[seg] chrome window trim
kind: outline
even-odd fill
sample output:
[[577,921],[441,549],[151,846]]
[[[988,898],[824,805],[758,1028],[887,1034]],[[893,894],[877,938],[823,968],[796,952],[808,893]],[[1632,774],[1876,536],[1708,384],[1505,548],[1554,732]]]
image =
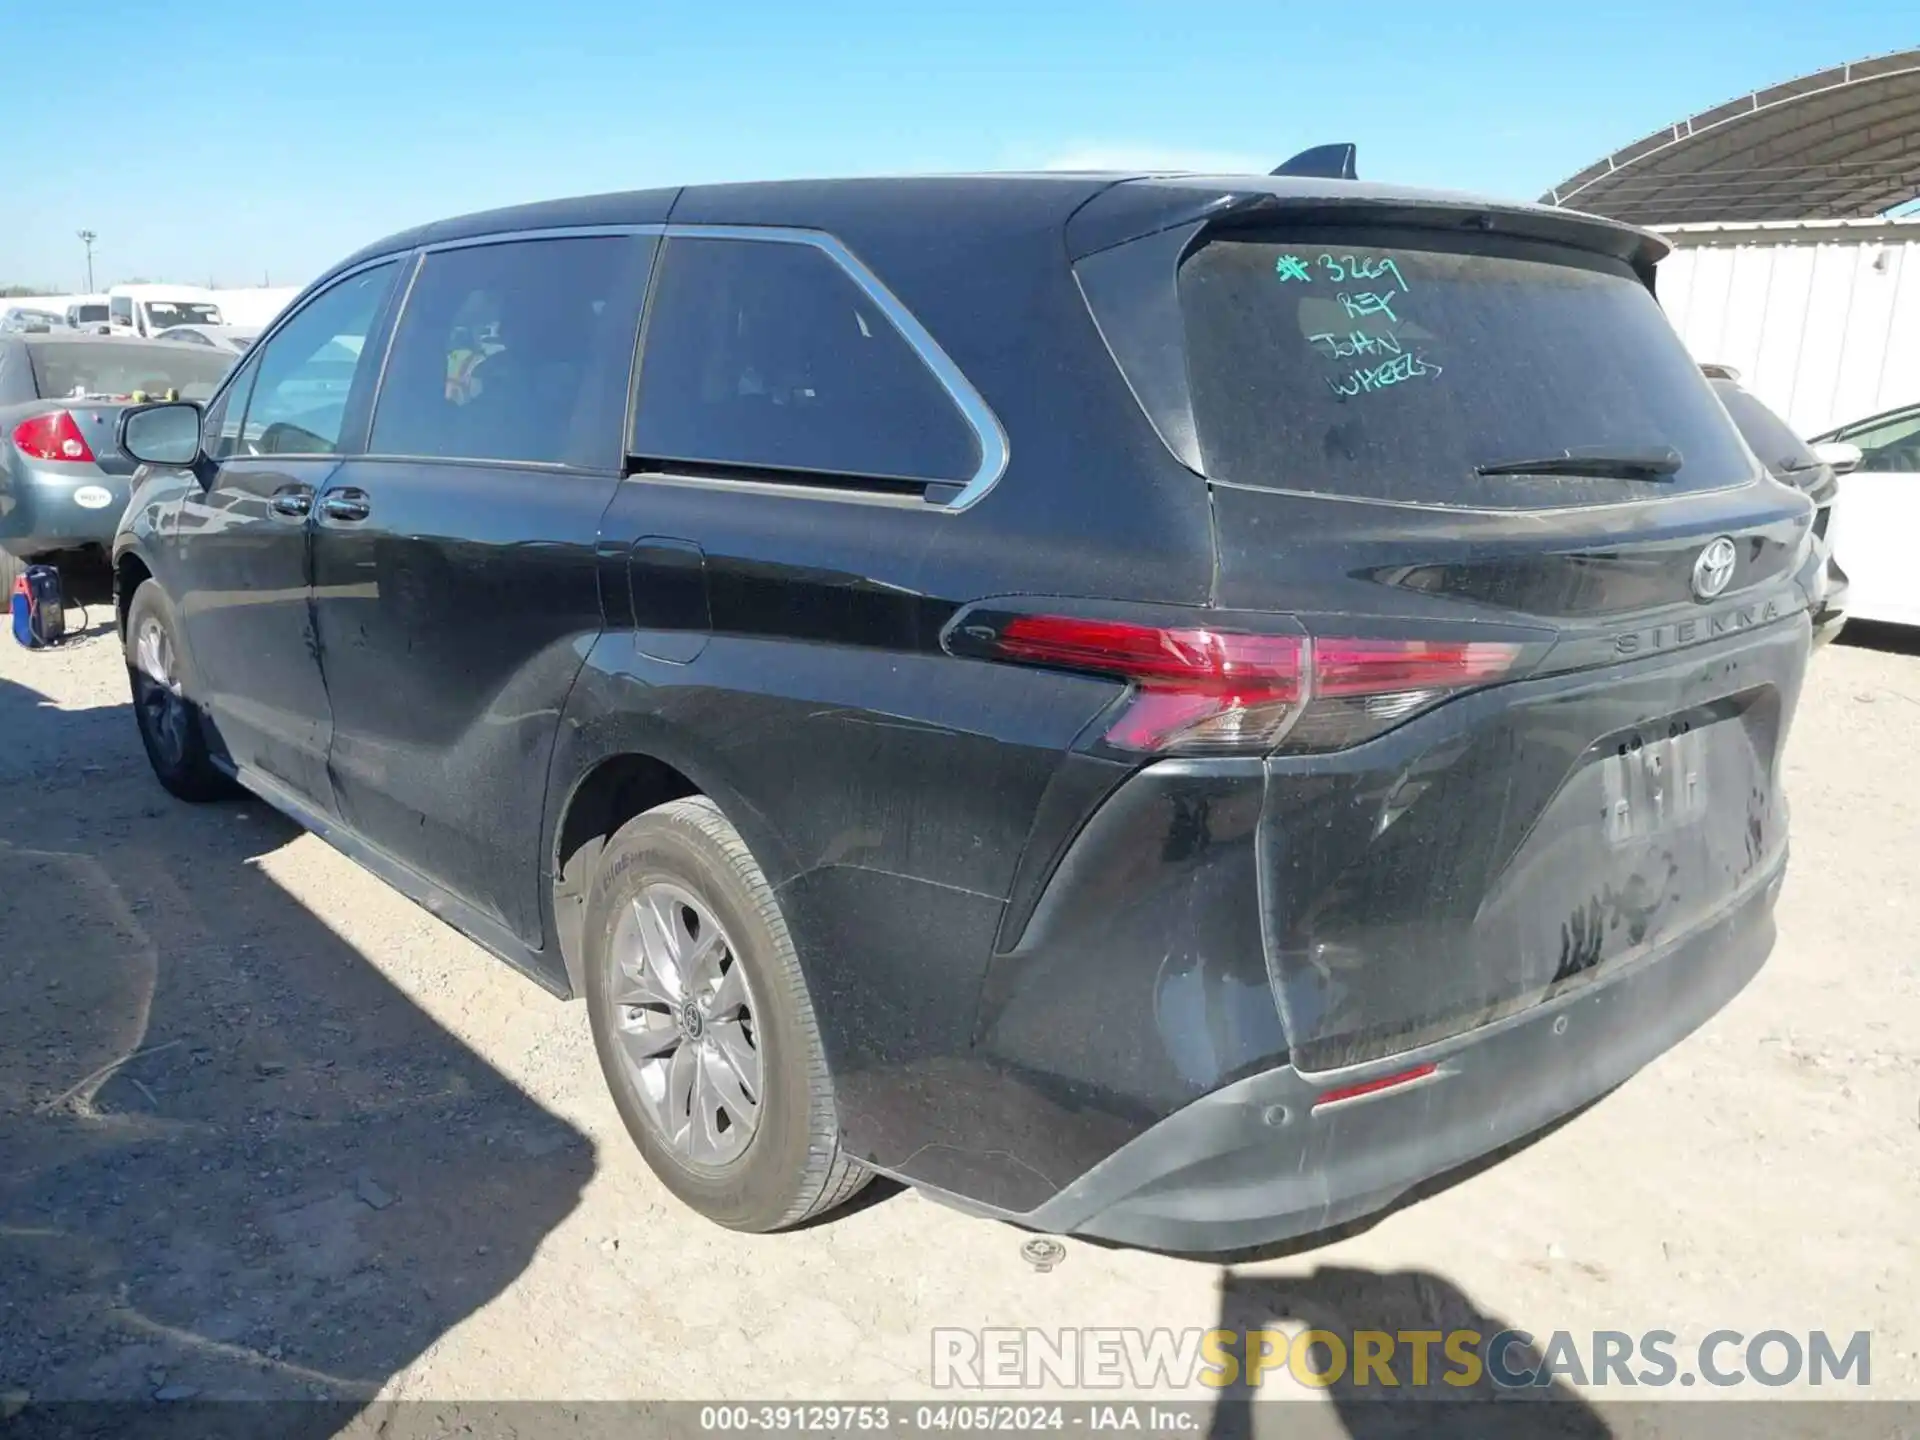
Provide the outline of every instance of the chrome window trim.
[[421,255],[500,244],[556,239],[633,236],[659,237],[665,234],[668,227],[663,223],[644,223],[546,227],[511,231],[500,231],[421,244],[417,250]]
[[772,497],[905,508],[933,514],[941,514],[945,507],[929,504],[918,494],[860,490],[823,482],[783,482],[766,479],[737,479],[695,475],[662,469],[637,471],[625,479],[653,485],[664,485],[714,491],[762,495]]
[[446,465],[469,466],[503,470],[536,472],[544,475],[575,476],[599,480],[621,478],[621,472],[615,469],[578,466],[563,462],[414,454],[402,452],[370,451],[345,457],[356,462],[364,461],[379,464],[403,464],[427,466]]
[[[503,243],[610,236],[641,236],[668,239],[707,239],[808,245],[823,252],[865,293],[926,366],[976,436],[981,460],[973,475],[962,481],[928,478],[926,484],[960,484],[953,498],[937,506],[913,499],[930,513],[958,514],[980,501],[1002,478],[1010,462],[1010,441],[995,412],[916,316],[848,246],[828,232],[792,226],[656,223],[561,226],[495,232],[426,243],[417,247],[416,277],[431,254]],[[797,484],[789,487],[772,482],[710,480],[714,487],[763,489],[772,493],[811,493],[822,497],[865,501],[875,498],[863,492]],[[389,338],[389,351],[405,319],[412,288],[411,278]],[[377,416],[385,381],[384,367],[375,396],[373,415]],[[402,458],[383,455],[368,448],[365,458]],[[640,334],[644,336],[646,316],[643,311]],[[644,342],[639,357],[644,370]]]

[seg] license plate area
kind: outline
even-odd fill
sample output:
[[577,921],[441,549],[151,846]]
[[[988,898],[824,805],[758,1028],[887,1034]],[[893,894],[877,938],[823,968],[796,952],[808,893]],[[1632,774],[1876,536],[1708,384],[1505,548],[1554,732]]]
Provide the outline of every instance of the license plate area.
[[1710,805],[1707,757],[1708,734],[1690,718],[1673,720],[1651,732],[1636,732],[1617,741],[1613,752],[1602,757],[1600,765],[1604,801],[1603,832],[1614,847],[1635,844],[1700,822]]

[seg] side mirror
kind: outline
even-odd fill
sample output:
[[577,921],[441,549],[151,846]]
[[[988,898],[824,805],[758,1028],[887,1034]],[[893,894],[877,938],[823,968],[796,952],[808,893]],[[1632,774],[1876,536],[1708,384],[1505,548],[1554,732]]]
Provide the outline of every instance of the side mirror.
[[173,467],[191,467],[201,460],[202,411],[199,405],[189,402],[168,402],[134,406],[123,411],[117,426],[117,443],[125,453],[138,462]]
[[1857,445],[1841,441],[1827,441],[1812,447],[1817,458],[1837,475],[1846,474],[1858,468],[1863,461],[1863,452]]

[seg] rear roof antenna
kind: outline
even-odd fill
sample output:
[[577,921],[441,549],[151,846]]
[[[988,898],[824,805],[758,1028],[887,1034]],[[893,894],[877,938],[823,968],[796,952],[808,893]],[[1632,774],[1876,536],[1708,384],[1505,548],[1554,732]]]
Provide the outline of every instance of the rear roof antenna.
[[1353,143],[1336,143],[1313,147],[1298,153],[1269,173],[1274,176],[1352,180],[1357,179],[1355,164],[1356,148]]

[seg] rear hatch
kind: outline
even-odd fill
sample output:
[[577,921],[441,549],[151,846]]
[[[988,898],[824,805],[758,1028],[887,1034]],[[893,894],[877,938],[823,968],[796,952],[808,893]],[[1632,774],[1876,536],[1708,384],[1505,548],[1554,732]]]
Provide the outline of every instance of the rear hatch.
[[[1389,1055],[1496,1018],[1617,970],[1768,899],[1786,847],[1779,759],[1808,653],[1807,594],[1817,575],[1808,498],[1765,474],[1659,310],[1648,285],[1658,242],[1621,227],[1562,214],[1366,192],[1364,204],[1289,195],[1283,183],[1250,202],[1211,191],[1212,216],[1155,227],[1077,257],[1076,274],[1109,347],[1169,448],[1211,486],[1217,542],[1216,606],[1298,622],[1323,658],[1317,693],[1269,760],[1259,859],[1267,965],[1297,1065],[1319,1071]],[[1407,643],[1496,658],[1463,683],[1419,679],[1370,691],[1351,660]]]

